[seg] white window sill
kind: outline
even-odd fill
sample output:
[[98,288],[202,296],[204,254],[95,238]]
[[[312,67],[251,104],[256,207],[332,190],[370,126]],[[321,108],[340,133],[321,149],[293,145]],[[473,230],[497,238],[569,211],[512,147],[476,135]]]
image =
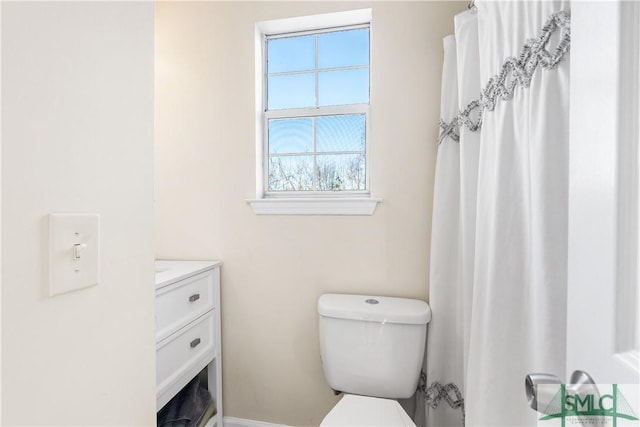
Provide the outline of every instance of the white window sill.
[[355,215],[368,216],[373,215],[378,203],[382,202],[382,199],[365,197],[357,198],[336,197],[332,198],[274,198],[256,199],[246,200],[250,204],[255,214],[260,215]]

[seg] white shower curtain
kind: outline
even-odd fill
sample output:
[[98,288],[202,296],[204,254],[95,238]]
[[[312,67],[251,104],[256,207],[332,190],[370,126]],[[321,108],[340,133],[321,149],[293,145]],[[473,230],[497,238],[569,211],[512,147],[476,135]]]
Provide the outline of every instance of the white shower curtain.
[[[566,275],[568,168],[569,54],[553,69],[536,68],[528,87],[517,85],[511,99],[497,99],[494,111],[484,110],[481,130],[474,132],[464,126],[442,139],[438,151],[432,232],[430,279],[430,302],[433,312],[427,347],[427,394],[432,407],[427,409],[426,426],[462,426],[462,407],[456,408],[455,387],[463,394],[467,426],[505,426],[536,425],[536,413],[528,408],[524,392],[524,375],[534,372],[551,372],[564,376],[565,354]],[[518,57],[528,39],[537,38],[550,15],[559,11],[570,13],[568,1],[510,2],[476,1],[477,11],[467,11],[455,17],[455,37],[446,37],[442,93],[442,120],[449,123],[476,98],[492,77],[499,74],[507,57]],[[545,49],[552,53],[558,44],[555,34]],[[475,122],[478,116],[473,112],[470,117]]]

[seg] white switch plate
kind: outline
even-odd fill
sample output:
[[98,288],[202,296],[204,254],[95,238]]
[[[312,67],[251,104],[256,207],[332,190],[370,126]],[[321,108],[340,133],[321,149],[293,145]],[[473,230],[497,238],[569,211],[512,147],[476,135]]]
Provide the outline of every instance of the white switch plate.
[[96,285],[99,283],[99,226],[100,218],[98,214],[85,214],[57,213],[49,215],[49,295],[52,296]]

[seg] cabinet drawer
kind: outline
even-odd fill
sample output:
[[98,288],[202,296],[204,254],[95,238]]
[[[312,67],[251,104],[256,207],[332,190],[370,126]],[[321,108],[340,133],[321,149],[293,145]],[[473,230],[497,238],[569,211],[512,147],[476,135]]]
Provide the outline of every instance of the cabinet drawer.
[[156,296],[156,341],[158,342],[213,308],[214,304],[214,282],[217,277],[217,268],[180,281],[158,290]]
[[164,340],[157,345],[156,374],[157,393],[161,394],[185,373],[198,364],[206,365],[215,355],[215,334],[214,311],[211,311],[183,329]]

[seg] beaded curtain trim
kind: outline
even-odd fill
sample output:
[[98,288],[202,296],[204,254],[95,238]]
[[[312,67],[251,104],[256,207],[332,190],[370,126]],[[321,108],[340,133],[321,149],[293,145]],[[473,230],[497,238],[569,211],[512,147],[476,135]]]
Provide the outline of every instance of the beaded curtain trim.
[[465,410],[464,399],[460,390],[454,383],[450,383],[443,385],[437,382],[433,382],[428,388],[426,384],[427,379],[424,371],[421,371],[421,373],[417,391],[423,394],[426,402],[431,409],[436,409],[443,399],[452,409],[460,409],[461,413],[461,425],[465,426]]
[[[551,70],[559,64],[569,50],[570,46],[570,16],[563,10],[550,15],[537,38],[527,40],[518,58],[510,57],[506,59],[499,74],[492,77],[481,92],[480,98],[471,102],[453,119],[449,122],[440,119],[440,131],[439,144],[448,137],[459,143],[459,128],[464,125],[469,130],[475,132],[481,128],[485,110],[493,111],[498,100],[507,100],[512,99],[516,86],[529,87],[533,75],[538,66]],[[560,41],[551,54],[547,49],[547,45],[551,37],[556,31],[560,32]],[[475,115],[475,120],[471,117]]]

